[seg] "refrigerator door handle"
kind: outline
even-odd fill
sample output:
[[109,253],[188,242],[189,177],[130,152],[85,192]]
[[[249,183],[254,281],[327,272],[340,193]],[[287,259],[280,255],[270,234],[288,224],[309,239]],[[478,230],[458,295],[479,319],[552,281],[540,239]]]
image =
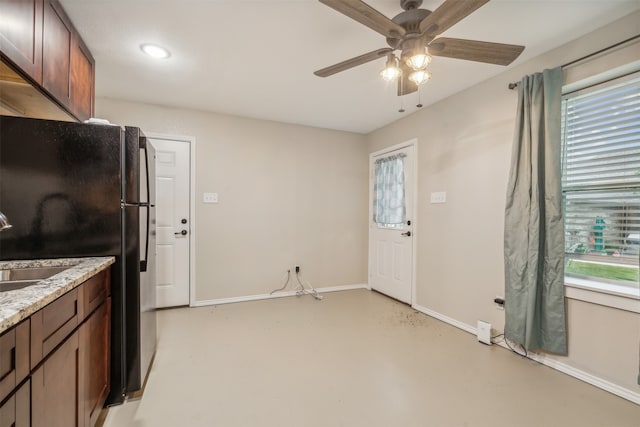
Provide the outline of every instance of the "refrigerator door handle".
[[149,252],[150,228],[150,216],[151,212],[150,207],[150,184],[149,161],[146,137],[140,137],[140,146],[143,151],[145,161],[146,191],[146,202],[140,203],[140,208],[146,209],[146,220],[145,243],[145,247],[144,258],[140,260],[140,272],[147,272],[147,264]]
[[146,217],[145,248],[144,259],[140,259],[140,272],[147,272],[147,263],[149,252],[150,227],[150,216],[151,212],[149,203],[145,203],[140,205],[140,209],[146,209]]

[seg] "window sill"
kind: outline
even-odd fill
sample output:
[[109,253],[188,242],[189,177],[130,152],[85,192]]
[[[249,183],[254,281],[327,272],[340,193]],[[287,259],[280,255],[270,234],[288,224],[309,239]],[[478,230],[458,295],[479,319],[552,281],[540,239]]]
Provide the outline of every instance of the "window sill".
[[565,277],[565,297],[572,299],[579,300],[633,312],[640,313],[640,290],[623,286],[570,277]]

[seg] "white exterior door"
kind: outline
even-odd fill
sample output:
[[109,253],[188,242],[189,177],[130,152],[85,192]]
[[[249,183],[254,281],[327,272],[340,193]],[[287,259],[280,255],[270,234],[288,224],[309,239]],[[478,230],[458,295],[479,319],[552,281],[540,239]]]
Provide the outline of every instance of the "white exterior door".
[[[375,290],[385,294],[400,301],[411,304],[413,299],[413,257],[415,221],[414,216],[415,182],[415,145],[411,143],[392,150],[373,153],[370,160],[370,205],[372,209],[369,219],[369,285]],[[404,154],[403,162],[404,176],[404,201],[406,214],[403,222],[396,224],[376,223],[373,215],[376,160],[390,157],[399,154]]]
[[156,149],[156,190],[157,242],[157,267],[156,271],[157,281],[157,307],[164,307],[189,305],[190,287],[190,246],[191,235],[190,196],[190,154],[191,144],[187,141],[158,138],[148,138]]

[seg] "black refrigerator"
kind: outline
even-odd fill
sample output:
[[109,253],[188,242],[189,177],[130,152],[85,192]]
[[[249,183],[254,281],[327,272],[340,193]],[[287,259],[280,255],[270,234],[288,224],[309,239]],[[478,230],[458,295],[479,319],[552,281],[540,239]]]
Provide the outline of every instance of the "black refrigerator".
[[0,208],[14,227],[0,234],[0,259],[5,260],[102,256],[115,256],[116,262],[112,267],[111,391],[107,400],[108,405],[122,403],[126,395],[142,388],[156,348],[155,257],[155,150],[138,128],[95,124],[85,124],[0,116]]

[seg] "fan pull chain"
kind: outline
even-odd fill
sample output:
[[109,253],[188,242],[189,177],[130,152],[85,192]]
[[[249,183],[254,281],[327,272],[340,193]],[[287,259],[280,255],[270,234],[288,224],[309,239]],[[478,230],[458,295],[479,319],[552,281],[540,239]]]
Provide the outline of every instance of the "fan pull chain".
[[423,107],[423,104],[421,102],[421,91],[419,86],[418,91],[418,105],[417,103],[416,107],[421,108]]
[[397,111],[400,113],[404,113],[405,111],[404,107],[403,106],[403,97],[401,96],[399,97],[400,101],[400,109]]

